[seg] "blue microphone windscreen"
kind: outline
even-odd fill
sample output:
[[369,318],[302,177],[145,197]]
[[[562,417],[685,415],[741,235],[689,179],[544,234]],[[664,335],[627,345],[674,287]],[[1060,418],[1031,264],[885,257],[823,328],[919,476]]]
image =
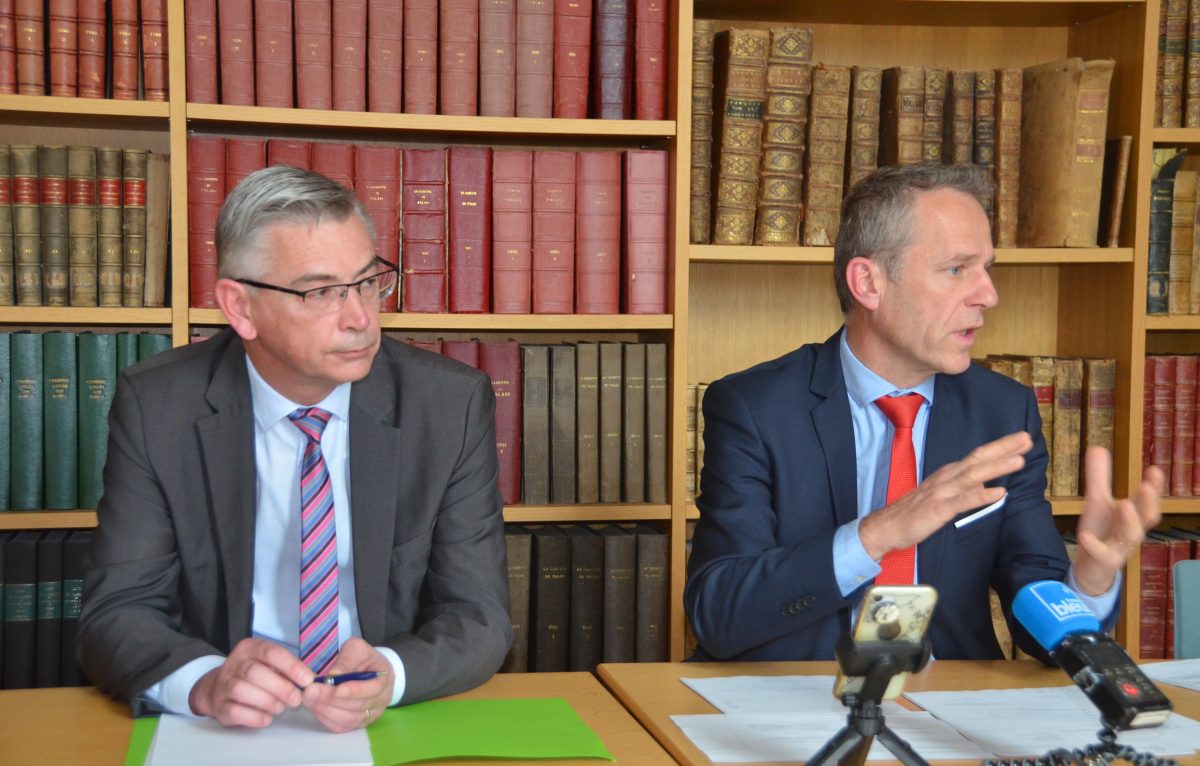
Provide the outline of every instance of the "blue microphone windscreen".
[[1013,602],[1013,614],[1018,621],[1045,650],[1054,651],[1069,634],[1101,631],[1099,621],[1086,605],[1080,600],[1077,594],[1060,582],[1045,580],[1032,583],[1019,590]]

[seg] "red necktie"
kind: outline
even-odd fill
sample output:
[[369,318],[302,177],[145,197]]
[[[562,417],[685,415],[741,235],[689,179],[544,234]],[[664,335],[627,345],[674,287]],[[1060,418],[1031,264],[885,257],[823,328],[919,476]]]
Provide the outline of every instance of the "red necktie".
[[[878,398],[875,403],[892,423],[895,429],[891,447],[891,458],[885,504],[891,504],[913,490],[917,484],[917,468],[915,452],[912,440],[912,428],[917,413],[924,400],[920,394],[913,393],[902,396]],[[915,547],[888,551],[880,561],[881,573],[874,579],[877,585],[910,585],[914,583]]]

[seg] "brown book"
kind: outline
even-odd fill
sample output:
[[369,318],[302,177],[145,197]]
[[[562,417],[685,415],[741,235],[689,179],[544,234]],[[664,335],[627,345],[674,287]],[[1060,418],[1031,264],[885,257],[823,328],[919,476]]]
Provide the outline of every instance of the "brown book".
[[1023,83],[1021,190],[1018,241],[1022,247],[1066,246],[1095,247],[1098,225],[1109,88],[1114,66],[1113,60],[1082,61],[1079,57],[1026,68]]
[[609,524],[598,530],[604,541],[604,615],[603,662],[632,662],[636,660],[636,619],[638,536],[625,528]]
[[38,166],[40,177],[40,216],[43,306],[67,306],[69,302],[69,250],[67,172],[67,146],[39,146]]
[[14,254],[14,277],[17,306],[42,306],[41,223],[39,205],[40,200],[38,158],[38,146],[12,145],[10,149]]
[[523,387],[522,402],[522,503],[529,505],[542,505],[550,503],[550,372],[549,349],[546,345],[522,344],[521,378]]
[[1188,26],[1188,0],[1165,0],[1165,44],[1160,56],[1162,60],[1162,127],[1172,128],[1183,127],[1183,108]]
[[615,503],[622,501],[622,434],[623,412],[622,406],[623,390],[623,345],[618,343],[599,343],[599,374],[600,378],[599,411],[600,503]]
[[644,503],[646,499],[646,343],[624,343],[623,347],[622,472],[622,502]]
[[591,117],[603,119],[629,119],[632,115],[632,94],[634,26],[634,0],[595,0],[593,13],[594,23],[591,88],[592,94]]
[[69,305],[89,307],[98,305],[97,278],[98,230],[96,149],[92,147],[70,146],[68,150],[68,213],[70,282]]
[[669,617],[668,598],[670,536],[647,525],[639,525],[636,529],[637,542],[636,657],[637,662],[664,662],[668,660]]
[[15,0],[0,0],[0,94],[17,94],[17,32],[15,16]]
[[404,73],[403,78],[404,112],[416,114],[437,114],[437,86],[438,68],[437,56],[438,48],[438,9],[437,0],[404,0]]
[[266,141],[260,139],[238,138],[227,138],[225,142],[225,192],[226,196],[243,180],[251,174],[266,167]]
[[16,302],[14,274],[15,253],[14,248],[11,173],[11,156],[9,146],[5,144],[0,144],[0,306],[13,306]]
[[910,165],[922,162],[924,157],[925,114],[924,103],[925,80],[923,67],[917,66],[896,66],[883,70],[879,133],[880,141],[879,161],[881,165]]
[[[766,95],[767,54],[770,34],[765,30],[729,29],[718,33],[715,39],[714,86],[714,127],[713,229],[712,242],[719,245],[747,245],[752,243],[762,150],[763,112]],[[846,111],[843,104],[842,117],[844,124]]]
[[1140,659],[1163,659],[1165,655],[1166,598],[1169,579],[1169,547],[1165,540],[1150,536],[1144,539],[1140,547],[1139,598],[1140,605],[1139,632]]
[[445,153],[444,149],[404,149],[401,167],[403,179],[402,200],[402,261],[404,281],[403,312],[441,313],[446,311],[446,176]]
[[145,278],[143,290],[143,305],[147,307],[165,307],[168,288],[167,281],[169,253],[170,156],[158,153],[151,153],[148,158],[146,193],[146,235]]
[[971,164],[973,160],[974,134],[974,107],[975,73],[970,71],[951,70],[947,73],[943,128],[943,140],[942,161],[947,164]]
[[[123,252],[122,221],[123,210],[122,201],[122,151],[117,147],[100,147],[96,149],[97,163],[97,203],[98,218],[97,241],[97,271],[98,305],[102,307],[121,307],[123,302],[122,269]],[[196,255],[189,239],[189,260]],[[189,144],[189,166],[192,160],[192,150]],[[193,198],[189,195],[189,209],[193,204]]]
[[569,648],[571,543],[569,538],[559,526],[545,525],[533,530],[530,648],[530,670],[534,672],[567,671]]
[[291,109],[294,105],[293,92],[293,66],[294,62],[292,0],[254,0],[254,49],[256,96],[256,105]]
[[554,7],[554,0],[516,0],[516,116],[521,117],[553,117]]
[[1189,0],[1188,21],[1186,32],[1186,59],[1185,70],[1183,127],[1200,127],[1200,0]]
[[[1104,447],[1112,453],[1114,446],[1116,359],[1084,358],[1084,370],[1083,389],[1086,406],[1083,417],[1083,443],[1087,448],[1094,445]],[[1191,476],[1188,475],[1187,480],[1190,487]],[[1085,474],[1081,469],[1080,476],[1085,478]]]
[[942,148],[946,99],[946,69],[932,67],[924,69],[924,103],[922,149],[923,162],[942,163]]
[[373,112],[399,113],[402,109],[403,101],[403,35],[404,7],[403,0],[367,0],[367,110]]
[[663,343],[646,343],[646,426],[645,430],[646,446],[646,500],[651,503],[664,504],[668,502],[668,418],[667,414],[668,368],[667,346]]
[[521,357],[519,344],[513,341],[490,342],[482,341],[479,345],[479,366],[488,376],[491,381],[496,401],[495,427],[496,435],[496,449],[499,463],[498,484],[505,505],[512,505],[521,501],[522,408]]
[[576,261],[575,312],[582,314],[619,314],[622,213],[621,153],[609,151],[582,151],[577,153],[575,244]]
[[668,153],[664,150],[626,150],[625,155],[625,212],[625,259],[623,297],[625,314],[666,314],[668,174]]
[[491,278],[492,216],[490,188],[492,169],[492,149],[487,147],[450,146],[448,151],[449,201],[448,221],[449,243],[448,269],[449,275],[449,310],[453,313],[486,313],[490,311]]
[[[974,163],[987,169],[990,175],[994,175],[996,146],[996,70],[983,70],[975,72],[974,151]],[[990,224],[993,218],[994,204],[992,199],[986,199],[984,203],[984,209]]]
[[[219,103],[218,35],[218,13],[217,0],[190,0],[185,5],[185,22],[186,96],[188,102],[212,104]],[[81,73],[81,96],[85,86],[83,79],[83,6],[81,2]],[[103,77],[99,85],[103,95]]]
[[550,429],[550,502],[557,504],[570,504],[576,502],[576,397],[576,354],[574,345],[561,344],[549,346],[550,362],[549,381]]
[[1166,45],[1166,33],[1167,7],[1169,0],[1158,0],[1159,9],[1158,20],[1158,27],[1155,86],[1154,109],[1152,125],[1156,127],[1162,126],[1163,110],[1164,56]]
[[1189,314],[1192,288],[1192,260],[1194,240],[1198,172],[1193,170],[1181,170],[1176,174],[1172,197],[1171,232],[1168,278],[1168,313],[1172,315]]
[[[1143,470],[1150,465],[1153,428],[1155,389],[1155,364],[1154,357],[1149,355],[1144,358],[1143,371],[1142,429],[1141,466]],[[1196,483],[1194,479],[1194,489]]]
[[710,239],[711,226],[713,113],[713,82],[715,23],[707,19],[695,19],[693,23],[692,66],[690,184],[689,239],[692,244],[707,244]]
[[[226,176],[225,138],[193,135],[188,137],[188,257],[190,306],[196,308],[216,308],[215,291],[217,265],[215,238],[216,222],[225,196]],[[101,233],[103,238],[103,207]]]
[[485,116],[514,116],[516,91],[516,0],[480,0],[479,38],[480,42],[479,79],[479,114]]
[[[1106,247],[1119,247],[1125,197],[1132,144],[1132,136],[1126,135],[1106,141],[1105,162],[1100,215],[1099,219],[1101,230],[1098,234],[1098,242],[1103,241]],[[1197,294],[1196,307],[1191,313],[1200,313],[1200,294]],[[1194,259],[1193,271],[1196,268]]]
[[1174,391],[1172,413],[1170,472],[1168,476],[1169,494],[1173,496],[1189,496],[1192,492],[1192,480],[1195,457],[1197,370],[1197,357],[1193,355],[1178,355],[1175,361]]
[[49,92],[50,96],[73,97],[78,95],[77,79],[78,69],[78,11],[77,0],[47,0],[48,16],[47,31],[49,54]]
[[1060,497],[1079,496],[1079,478],[1082,386],[1083,364],[1081,359],[1060,357],[1055,359],[1054,449],[1052,456],[1052,476],[1051,495]]
[[996,247],[1012,248],[1016,246],[1020,187],[1021,115],[1023,72],[1019,69],[1001,69],[996,71],[995,169],[994,176],[996,186],[994,207],[993,240]]
[[1047,492],[1052,494],[1055,445],[1054,429],[1055,379],[1055,366],[1053,357],[1034,356],[1030,357],[1031,369],[1030,375],[1040,418],[1042,423],[1042,433],[1049,457],[1046,474]]
[[799,241],[799,227],[802,216],[801,197],[804,139],[811,82],[812,35],[811,29],[794,27],[771,28],[768,55],[761,159],[756,207],[755,245],[797,245]]
[[139,96],[139,72],[140,68],[139,45],[139,28],[138,24],[139,4],[137,0],[112,0],[110,7],[112,16],[111,40],[112,48],[112,60],[111,97],[115,99],[128,100],[136,100]]
[[603,658],[604,577],[604,559],[605,545],[604,538],[590,527],[583,525],[573,525],[566,528],[571,544],[569,659],[568,669],[574,671],[593,671]]
[[881,92],[883,76],[879,67],[852,67],[851,78],[851,95],[844,188],[848,191],[860,180],[874,172],[879,164]]
[[[42,95],[46,94],[44,69],[45,63],[45,25],[42,0],[15,0],[14,15],[16,34],[15,42],[17,93],[24,95]],[[114,12],[114,36],[117,30]],[[133,15],[136,23],[136,5]]]
[[506,555],[510,614],[513,640],[500,672],[525,673],[528,669],[531,554],[532,535],[526,527],[510,524],[505,527]]
[[530,313],[532,284],[532,190],[533,152],[526,150],[494,151],[492,185],[493,225],[492,263],[493,267],[493,312],[506,314],[519,313]]
[[292,0],[294,19],[295,70],[296,86],[296,105],[303,109],[332,109],[332,0]]
[[669,6],[667,0],[634,0],[635,7],[634,52],[634,70],[633,77],[635,85],[634,118],[648,120],[666,120],[667,55],[668,19],[667,14]]
[[479,56],[479,0],[440,0],[439,9],[441,22],[439,36],[439,113],[449,115],[474,115],[478,114]]
[[534,313],[548,313],[567,314],[573,313],[575,254],[574,245],[576,182],[576,158],[574,152],[550,151],[535,151],[533,167],[532,309]]
[[686,388],[685,401],[685,484],[684,489],[686,502],[694,504],[697,488],[696,461],[696,445],[698,434],[696,426],[697,422],[697,384],[689,383]]
[[1158,466],[1166,477],[1171,476],[1171,458],[1173,446],[1173,438],[1176,366],[1178,357],[1174,355],[1159,355],[1153,357],[1153,391],[1151,439],[1149,464]]
[[705,446],[704,441],[704,427],[705,421],[702,404],[709,384],[701,381],[697,384],[696,399],[696,447],[695,470],[697,478],[697,491],[699,491],[704,461]]
[[813,68],[813,91],[804,182],[804,199],[805,215],[803,244],[809,246],[831,246],[836,239],[840,218],[840,210],[843,194],[844,160],[847,132],[847,114],[849,98],[850,72],[848,66],[818,65]]
[[587,117],[589,92],[591,25],[592,4],[587,0],[554,0],[553,65],[553,117],[583,119]]
[[146,213],[146,186],[149,151],[137,149],[123,149],[123,212],[122,217],[123,251],[122,269],[123,279],[122,304],[126,307],[137,307],[143,305],[146,259],[147,218]]
[[582,504],[594,504],[600,501],[599,486],[600,465],[599,450],[599,344],[579,341],[576,345],[576,480],[576,500]]
[[256,104],[254,34],[253,17],[253,0],[218,0],[218,25],[221,103],[229,105],[252,105]]
[[168,72],[167,9],[167,0],[140,0],[141,12],[141,29],[143,84],[143,98],[148,101],[167,101],[169,93]]

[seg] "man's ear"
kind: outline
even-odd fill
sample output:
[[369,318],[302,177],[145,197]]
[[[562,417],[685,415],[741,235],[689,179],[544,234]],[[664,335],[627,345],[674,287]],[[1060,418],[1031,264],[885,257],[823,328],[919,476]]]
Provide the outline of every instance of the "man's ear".
[[872,311],[878,308],[887,277],[876,261],[862,257],[857,257],[850,260],[846,268],[846,277],[849,290],[855,301],[864,308]]
[[234,280],[222,278],[218,280],[215,287],[215,297],[219,307],[225,315],[230,325],[243,340],[254,340],[257,336],[257,330],[253,317],[253,307],[248,291],[248,287]]

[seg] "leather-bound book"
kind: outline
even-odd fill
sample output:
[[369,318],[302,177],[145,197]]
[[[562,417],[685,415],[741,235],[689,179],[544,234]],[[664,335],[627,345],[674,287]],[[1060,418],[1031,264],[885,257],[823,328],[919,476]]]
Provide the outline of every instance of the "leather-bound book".
[[848,191],[860,180],[874,172],[879,165],[880,128],[883,75],[882,70],[874,67],[854,66],[851,72],[851,91],[850,110],[847,130],[848,140],[845,173],[844,188]]
[[432,353],[441,354],[442,350],[442,339],[418,340],[410,338],[402,340],[407,344]]
[[97,278],[98,231],[97,184],[96,150],[92,147],[70,146],[68,150],[68,220],[69,242],[69,305],[89,307],[98,305]]
[[1052,484],[1049,493],[1054,496],[1077,496],[1079,492],[1080,440],[1082,410],[1081,406],[1083,366],[1081,359],[1060,357],[1055,359],[1054,447],[1052,457]]
[[40,200],[38,158],[38,146],[12,145],[10,149],[13,229],[14,275],[16,302],[18,306],[42,306],[41,224],[39,204]]
[[51,510],[72,510],[78,507],[78,401],[77,336],[74,331],[43,333],[43,360],[44,430],[43,438],[44,462],[45,508]]
[[668,200],[668,156],[666,150],[627,150],[625,154],[625,221],[624,308],[626,314],[666,314],[667,214]]
[[[798,245],[799,227],[803,214],[801,204],[804,139],[811,82],[812,31],[806,28],[781,27],[770,30],[762,152],[756,216],[755,245]],[[873,118],[878,121],[877,98]],[[877,146],[877,136],[873,135],[872,147]]]
[[1139,659],[1163,659],[1165,655],[1165,632],[1168,584],[1171,574],[1169,567],[1169,548],[1166,540],[1148,535],[1143,541],[1140,547],[1139,597],[1140,605],[1139,645],[1140,649]]
[[[767,54],[770,34],[765,30],[728,29],[718,33],[715,40],[714,87],[714,114],[713,243],[719,245],[744,245],[752,243],[762,149],[763,114],[766,95]],[[847,105],[843,103],[841,115],[844,126]],[[843,128],[842,142],[843,150],[845,137]]]
[[476,338],[468,340],[443,340],[441,353],[445,356],[475,368],[479,368],[479,342]]
[[10,535],[5,544],[3,582],[6,600],[3,627],[4,638],[2,664],[4,686],[6,690],[32,688],[35,680],[37,593],[37,548],[42,532],[22,531]]
[[43,296],[42,301],[44,306],[67,306],[69,302],[69,253],[67,173],[67,146],[39,146],[38,151],[41,247]]
[[[97,163],[97,206],[98,216],[97,239],[97,271],[98,305],[102,307],[122,307],[123,287],[122,187],[123,183],[122,151],[115,147],[100,147],[96,149]],[[195,251],[189,241],[189,259],[195,256]],[[193,199],[189,192],[189,208],[193,207]],[[189,144],[189,164],[192,159],[192,150]],[[194,276],[190,274],[189,282],[194,286]]]
[[1176,149],[1154,149],[1154,165],[1158,172],[1152,176],[1150,196],[1149,237],[1147,261],[1147,300],[1146,311],[1148,315],[1166,315],[1168,311],[1168,282],[1172,225],[1173,192],[1176,175],[1186,155],[1186,150],[1176,153]]
[[[13,233],[12,189],[11,182],[11,157],[8,145],[0,145],[0,306],[13,306],[16,302],[14,274],[15,255]],[[6,492],[5,488],[0,486],[0,496]],[[6,459],[0,454],[0,465]]]
[[625,528],[615,525],[606,525],[599,530],[604,540],[604,615],[603,662],[634,662],[636,654],[637,536]]
[[78,620],[81,609],[84,569],[84,558],[89,547],[92,534],[91,530],[73,530],[68,534],[63,547],[63,564],[61,669],[60,686],[76,686],[85,685],[86,681],[76,659],[76,641]]
[[43,461],[44,416],[43,334],[20,331],[11,333],[11,407],[10,438],[11,442],[9,510],[28,511],[42,510],[44,506]]
[[599,405],[600,500],[603,504],[621,502],[622,478],[623,368],[623,345],[618,343],[599,343],[600,400]]
[[439,38],[439,114],[472,116],[478,114],[479,56],[479,0],[440,0],[439,11],[441,20]]
[[[974,147],[973,151],[974,163],[989,170],[993,175],[995,166],[996,112],[996,70],[983,70],[975,72],[974,137]],[[990,223],[993,217],[993,199],[985,200],[984,209]]]
[[341,111],[367,111],[367,45],[368,0],[332,0],[332,108]]
[[333,15],[332,0],[292,0],[294,14],[296,106],[303,109],[333,109],[332,83],[332,53]]
[[449,281],[449,310],[453,313],[488,313],[491,307],[492,245],[492,216],[491,199],[492,149],[487,147],[451,146],[448,151],[449,199],[448,203],[449,255],[448,259]]
[[[359,145],[354,147],[354,189],[372,221],[376,237],[376,255],[394,266],[399,267],[400,210],[401,186],[400,149],[395,147]],[[381,304],[380,311],[394,312],[398,304],[398,290]]]
[[354,146],[346,143],[322,142],[314,142],[312,150],[312,170],[350,189],[354,189]]
[[404,293],[403,298],[403,312],[445,312],[447,307],[446,292],[446,178],[445,150],[404,149],[402,162],[403,184],[402,198],[403,266]]
[[993,228],[993,240],[996,247],[1016,247],[1020,187],[1021,115],[1023,73],[1020,69],[1001,69],[996,71],[995,169],[994,177],[996,185]]
[[617,314],[620,309],[620,280],[622,216],[621,171],[622,157],[620,153],[608,151],[582,151],[577,154],[577,169],[575,241],[576,260],[575,311],[580,314]]
[[974,111],[975,73],[971,71],[949,70],[947,74],[943,129],[943,142],[942,161],[946,164],[971,164],[974,156]]
[[217,267],[215,236],[216,223],[224,197],[226,170],[225,138],[192,135],[188,139],[188,257],[190,306],[194,308],[216,308],[215,291]]
[[516,0],[516,117],[552,117],[553,113],[554,17],[554,0]]
[[1053,459],[1055,446],[1054,431],[1055,375],[1054,358],[1045,356],[1030,356],[1032,386],[1042,424],[1042,435],[1048,451],[1048,460],[1046,472],[1047,492],[1049,492],[1053,482]]
[[293,72],[294,62],[292,0],[254,0],[254,12],[256,105],[261,106],[288,108],[294,107],[293,89],[294,85]]
[[[1143,369],[1143,381],[1141,466],[1143,470],[1150,465],[1154,412],[1155,385],[1154,381],[1155,365],[1153,356],[1147,355],[1144,360]],[[1194,479],[1193,485],[1194,493],[1196,483]]]
[[522,455],[522,394],[520,345],[513,341],[481,341],[479,345],[479,367],[490,377],[496,400],[496,446],[499,465],[498,483],[505,505],[518,504],[521,499]]
[[1098,227],[1104,148],[1110,84],[1115,63],[1112,59],[1089,61],[1073,58],[1025,69],[1023,89],[1021,188],[1018,241],[1021,247],[1095,247]]
[[255,171],[265,168],[267,163],[267,148],[266,141],[262,139],[236,138],[227,138],[225,142],[225,184],[224,191],[225,197],[244,179]]
[[579,341],[576,345],[576,484],[576,501],[582,504],[593,504],[599,501],[599,344]]
[[640,343],[623,343],[622,348],[623,363],[622,390],[622,487],[621,498],[622,502],[641,503],[646,501],[645,487],[646,455],[646,346]]
[[533,152],[526,150],[494,151],[492,183],[493,229],[492,261],[493,265],[493,312],[499,314],[530,313],[532,302],[532,201]]
[[15,0],[0,0],[0,94],[17,94],[17,34],[15,14]]
[[507,575],[509,598],[509,609],[513,634],[513,641],[499,672],[522,673],[528,672],[529,638],[529,628],[532,536],[529,529],[520,525],[510,524],[505,527]]
[[522,414],[522,500],[523,504],[542,505],[550,503],[550,373],[549,350],[545,345],[521,344]]
[[167,0],[140,0],[141,10],[141,30],[143,85],[144,99],[148,101],[167,101],[169,92],[168,67],[167,13]]
[[137,149],[123,149],[123,194],[122,225],[123,240],[122,283],[123,307],[135,307],[142,305],[144,288],[147,223],[146,208],[146,189],[149,151]]
[[78,9],[77,0],[47,0],[48,20],[47,26],[49,55],[49,92],[50,96],[73,97],[78,95],[77,77],[78,71]]
[[554,0],[554,11],[553,116],[557,118],[586,118],[588,109],[592,7],[590,0]]
[[809,246],[830,246],[836,239],[840,218],[840,208],[843,195],[844,159],[848,125],[847,114],[850,92],[850,68],[842,66],[818,65],[813,67],[813,90],[807,149],[805,157],[804,198],[805,214],[803,244]]
[[592,672],[601,661],[603,653],[604,549],[604,538],[589,526],[576,524],[565,528],[571,543],[569,647],[568,670]]
[[254,30],[253,19],[254,7],[253,0],[218,0],[220,83],[221,103],[229,105],[254,105],[256,101]]
[[[45,25],[42,0],[15,0],[14,13],[16,33],[16,65],[17,93],[24,95],[42,95],[46,94],[45,81]],[[114,5],[127,3],[131,0],[117,0]],[[116,33],[116,16],[114,11],[114,36]],[[136,24],[136,5],[134,11],[134,19]]]
[[1152,406],[1152,433],[1149,464],[1158,466],[1165,476],[1169,478],[1173,443],[1176,368],[1178,357],[1174,355],[1161,355],[1152,357],[1154,361],[1153,379],[1154,395]]
[[[1106,247],[1118,247],[1119,244],[1132,143],[1132,136],[1126,135],[1111,139],[1106,142],[1105,161],[1100,216],[1100,230],[1098,234],[1098,242],[1102,241]],[[1196,308],[1190,313],[1200,313],[1200,293],[1194,285],[1192,305]],[[1193,261],[1193,271],[1197,270],[1195,255]]]
[[534,672],[566,671],[568,667],[569,648],[571,542],[560,526],[544,525],[533,530],[533,572],[531,600],[530,670]]
[[668,503],[668,472],[667,468],[668,422],[667,410],[668,372],[667,346],[663,343],[646,343],[646,427],[645,431],[646,445],[646,502],[664,504]]
[[116,386],[116,335],[106,332],[83,332],[78,335],[79,393],[78,425],[79,441],[79,463],[78,508],[95,509],[103,492],[102,474],[105,461],[108,434],[107,417]]
[[438,90],[438,0],[404,0],[403,46],[404,62],[403,76],[404,112],[416,114],[436,114]]
[[146,254],[145,279],[143,287],[143,305],[147,307],[162,307],[166,305],[168,264],[170,248],[169,236],[170,186],[170,156],[158,153],[150,153],[148,157],[146,191]]
[[269,139],[267,143],[267,162],[268,166],[284,165],[306,170],[310,169],[312,162],[312,143],[307,141],[294,141],[283,139]]
[[707,244],[710,238],[712,185],[711,181],[713,129],[713,67],[715,31],[715,22],[707,19],[695,19],[693,23],[692,58],[691,133],[689,231],[689,239],[692,244]]
[[636,529],[637,545],[637,577],[636,638],[635,642],[636,658],[637,662],[666,662],[669,658],[669,601],[668,597],[670,536],[647,525],[639,525]]
[[633,0],[595,0],[591,90],[592,94],[591,117],[605,119],[629,119],[633,116],[632,103],[633,99],[632,88],[634,31]]
[[1195,0],[1189,0],[1188,17],[1186,36],[1186,62],[1184,76],[1184,98],[1183,127],[1200,127],[1200,4]]
[[1161,127],[1174,128],[1183,126],[1183,107],[1186,66],[1188,19],[1188,0],[1166,0],[1162,10],[1165,16],[1165,37],[1163,49],[1160,55],[1162,60],[1162,116]]
[[576,354],[574,345],[560,344],[549,346],[550,360],[549,393],[550,405],[550,502],[556,504],[570,504],[576,502],[576,391]]
[[1196,212],[1197,182],[1198,172],[1193,170],[1180,170],[1176,175],[1172,199],[1170,251],[1168,273],[1168,315],[1190,314],[1190,300],[1192,277],[1192,261],[1194,222]]
[[403,0],[367,0],[367,110],[373,112],[399,113],[402,109],[403,99],[403,50],[404,36],[403,31],[404,13]]
[[165,333],[142,332],[138,334],[138,362],[143,361],[157,354],[165,351],[171,349],[171,337]]
[[652,120],[666,120],[667,53],[668,7],[666,0],[635,0],[635,30],[634,81],[636,85],[634,118]]
[[942,162],[942,142],[946,96],[946,70],[941,68],[925,68],[924,83],[924,112],[922,144],[922,161],[938,163]]
[[880,165],[909,165],[921,163],[924,158],[924,69],[919,66],[898,66],[883,69],[880,126]]
[[1178,355],[1175,362],[1174,399],[1172,409],[1171,460],[1168,481],[1169,494],[1173,496],[1190,496],[1192,492],[1192,480],[1195,458],[1197,371],[1197,357],[1193,355]]
[[[218,49],[218,23],[217,0],[189,0],[185,6],[186,97],[189,103],[215,104],[219,102]],[[81,3],[81,95],[83,95],[84,84],[82,75],[83,53],[83,3]]]
[[1167,13],[1166,14],[1168,0],[1159,0],[1160,9],[1158,18],[1155,87],[1152,126],[1157,127],[1162,126],[1163,108],[1164,60]]
[[534,151],[533,186],[532,297],[533,313],[573,314],[573,303],[575,279],[575,234],[576,158],[574,152],[552,151]]
[[138,0],[112,0],[110,7],[112,20],[111,29],[112,61],[111,99],[134,100],[139,99],[139,75],[141,64],[139,55],[140,37],[138,20],[139,10]]
[[516,79],[516,0],[480,0],[479,9],[480,18],[479,29],[480,49],[479,72],[479,114],[485,116],[515,116]]
[[[9,428],[0,429],[0,511],[10,511],[12,436],[11,428],[12,416],[12,333],[0,333],[0,380],[4,381],[0,386],[0,417],[6,423],[10,424]],[[0,561],[0,573],[2,573],[2,561]],[[0,581],[0,590],[3,586],[2,579]],[[0,540],[0,548],[4,544]]]

